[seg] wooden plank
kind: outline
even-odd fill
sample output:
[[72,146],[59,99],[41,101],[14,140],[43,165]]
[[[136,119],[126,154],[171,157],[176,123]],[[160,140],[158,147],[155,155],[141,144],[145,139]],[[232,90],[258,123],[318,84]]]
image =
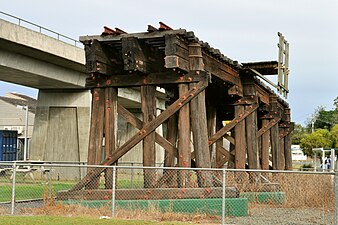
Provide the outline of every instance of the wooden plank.
[[[152,121],[144,126],[142,130],[117,149],[113,155],[108,157],[104,161],[101,165],[110,165],[114,163],[121,157],[137,144],[145,137],[151,132],[153,131],[161,124],[186,104],[190,102],[193,98],[207,87],[208,83],[206,81],[202,81],[197,83],[195,87],[190,90],[185,94],[186,98],[184,99],[178,99],[157,117]],[[74,186],[72,190],[78,190],[83,188],[88,182],[94,178],[99,176],[104,169],[99,169],[99,170],[87,174],[79,183]]]
[[[143,115],[143,121],[145,125],[146,125],[155,119],[156,115],[156,103],[155,98],[156,86],[141,86],[141,108]],[[156,160],[155,137],[155,132],[153,131],[143,139],[143,166],[147,166],[154,167],[156,166]],[[156,181],[154,174],[154,170],[144,169],[144,187],[149,188],[154,186]]]
[[[172,199],[188,199],[211,198],[222,198],[223,191],[222,187],[214,187],[212,188],[158,188],[136,189],[117,189],[115,195],[115,200],[149,200]],[[57,193],[57,200],[104,200],[111,199],[111,190],[83,190],[81,191],[61,191]],[[225,192],[225,198],[239,198],[239,192],[237,188],[233,187],[226,187]]]
[[[261,155],[262,169],[265,170],[269,170],[269,159],[270,141],[270,129],[266,129],[268,130],[262,134],[261,139],[261,150],[262,154]],[[262,126],[263,128],[267,128],[268,124],[269,124],[269,120],[267,119],[263,119],[262,122]]]
[[[97,88],[92,90],[92,108],[91,119],[89,139],[88,153],[87,164],[90,165],[96,165],[101,163],[102,153],[103,136],[104,116],[104,90]],[[86,187],[86,189],[92,189],[98,187],[98,179],[93,179]],[[90,171],[94,171],[96,169],[90,169]]]
[[[105,130],[104,134],[105,140],[105,153],[104,157],[107,157],[113,153],[117,147],[117,122],[118,118],[117,111],[117,91],[119,91],[115,88],[105,88]],[[112,178],[113,174],[111,169],[107,169],[105,173],[105,188],[108,189],[112,188]]]
[[[259,161],[258,146],[256,134],[257,132],[257,112],[255,111],[248,115],[245,122],[246,130],[247,150],[248,165],[250,169],[259,169]],[[245,106],[246,110],[248,110],[250,106]]]
[[86,86],[87,88],[102,87],[137,87],[145,85],[154,85],[173,84],[198,82],[207,79],[207,73],[203,71],[199,72],[198,74],[194,71],[184,74],[172,71],[168,72],[163,72],[153,73],[142,75],[133,73],[129,74],[115,75],[107,77],[109,78],[103,77],[95,77],[91,79],[87,79]]
[[[143,128],[144,124],[144,123],[126,109],[122,106],[123,105],[118,104],[118,114],[129,123],[135,127],[140,130]],[[178,156],[178,149],[167,140],[160,135],[156,132],[155,133],[155,140],[157,144],[158,144],[165,149],[166,152],[173,155],[177,158]]]
[[[246,145],[245,126],[245,121],[243,120],[239,121],[238,119],[238,123],[234,123],[235,129],[234,128],[235,136],[235,168],[238,169],[243,169],[245,168],[246,160],[246,151],[247,147]],[[240,105],[236,105],[238,106],[235,106],[235,114],[236,118],[239,118],[241,114],[242,115],[246,115],[244,112],[244,106]]]

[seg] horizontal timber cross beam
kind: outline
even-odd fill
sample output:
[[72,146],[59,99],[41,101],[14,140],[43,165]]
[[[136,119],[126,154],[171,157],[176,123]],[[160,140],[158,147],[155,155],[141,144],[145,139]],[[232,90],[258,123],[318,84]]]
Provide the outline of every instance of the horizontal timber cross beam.
[[87,88],[102,87],[138,87],[144,85],[157,85],[170,84],[189,83],[202,81],[207,79],[208,75],[206,71],[190,71],[187,73],[180,73],[173,71],[168,72],[164,72],[145,74],[137,72],[129,74],[115,75],[108,78],[100,77],[101,78],[95,77],[87,80],[86,85]]

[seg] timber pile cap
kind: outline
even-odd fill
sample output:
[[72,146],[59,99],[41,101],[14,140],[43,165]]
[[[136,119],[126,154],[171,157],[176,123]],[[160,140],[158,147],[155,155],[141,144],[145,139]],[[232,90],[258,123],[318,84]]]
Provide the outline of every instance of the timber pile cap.
[[165,35],[176,35],[189,43],[196,43],[200,44],[204,52],[205,53],[228,65],[233,68],[238,70],[242,69],[242,65],[237,61],[235,61],[222,54],[221,51],[210,46],[208,42],[204,42],[200,40],[195,35],[193,31],[187,31],[184,29],[173,29],[167,25],[159,21],[160,27],[156,28],[148,24],[147,32],[137,33],[128,33],[118,28],[112,29],[108,27],[104,26],[104,32],[100,35],[88,36],[81,36],[80,41],[85,44],[86,43],[96,39],[101,42],[108,42],[116,48],[121,42],[121,38],[130,37],[135,37],[143,40],[148,44],[153,47],[163,50],[165,47]]

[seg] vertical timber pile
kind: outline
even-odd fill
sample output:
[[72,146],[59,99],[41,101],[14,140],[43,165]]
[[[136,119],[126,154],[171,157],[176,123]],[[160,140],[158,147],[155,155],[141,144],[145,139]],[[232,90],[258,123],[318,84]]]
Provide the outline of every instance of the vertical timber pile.
[[[206,115],[205,92],[206,91],[202,91],[196,98],[192,100],[190,104],[191,109],[191,122],[193,137],[193,143],[197,168],[211,168],[211,161],[209,148],[208,141],[207,116]],[[194,43],[189,45],[189,66],[191,71],[196,71],[197,76],[201,71],[204,71],[204,66],[201,47],[198,43]],[[208,187],[212,186],[212,177],[209,171],[204,171],[199,173],[201,176],[199,180],[203,187]],[[192,85],[189,86],[193,89]]]

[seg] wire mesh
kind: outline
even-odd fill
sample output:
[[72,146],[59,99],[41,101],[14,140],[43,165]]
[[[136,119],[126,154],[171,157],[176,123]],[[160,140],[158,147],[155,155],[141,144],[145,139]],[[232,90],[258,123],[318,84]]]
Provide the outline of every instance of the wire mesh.
[[[1,170],[0,177],[0,215],[11,214],[11,201],[15,198],[14,214],[19,215],[99,216],[148,220],[184,221],[223,224],[334,224],[334,173],[316,173],[296,172],[239,170],[223,169],[186,169],[178,168],[122,166],[110,167],[95,167],[75,165],[37,165],[19,164],[14,167],[16,172],[14,181],[13,166],[9,165],[5,167],[0,165]],[[80,181],[85,183],[79,188],[75,188]],[[12,199],[13,187],[15,188],[15,195]]]

